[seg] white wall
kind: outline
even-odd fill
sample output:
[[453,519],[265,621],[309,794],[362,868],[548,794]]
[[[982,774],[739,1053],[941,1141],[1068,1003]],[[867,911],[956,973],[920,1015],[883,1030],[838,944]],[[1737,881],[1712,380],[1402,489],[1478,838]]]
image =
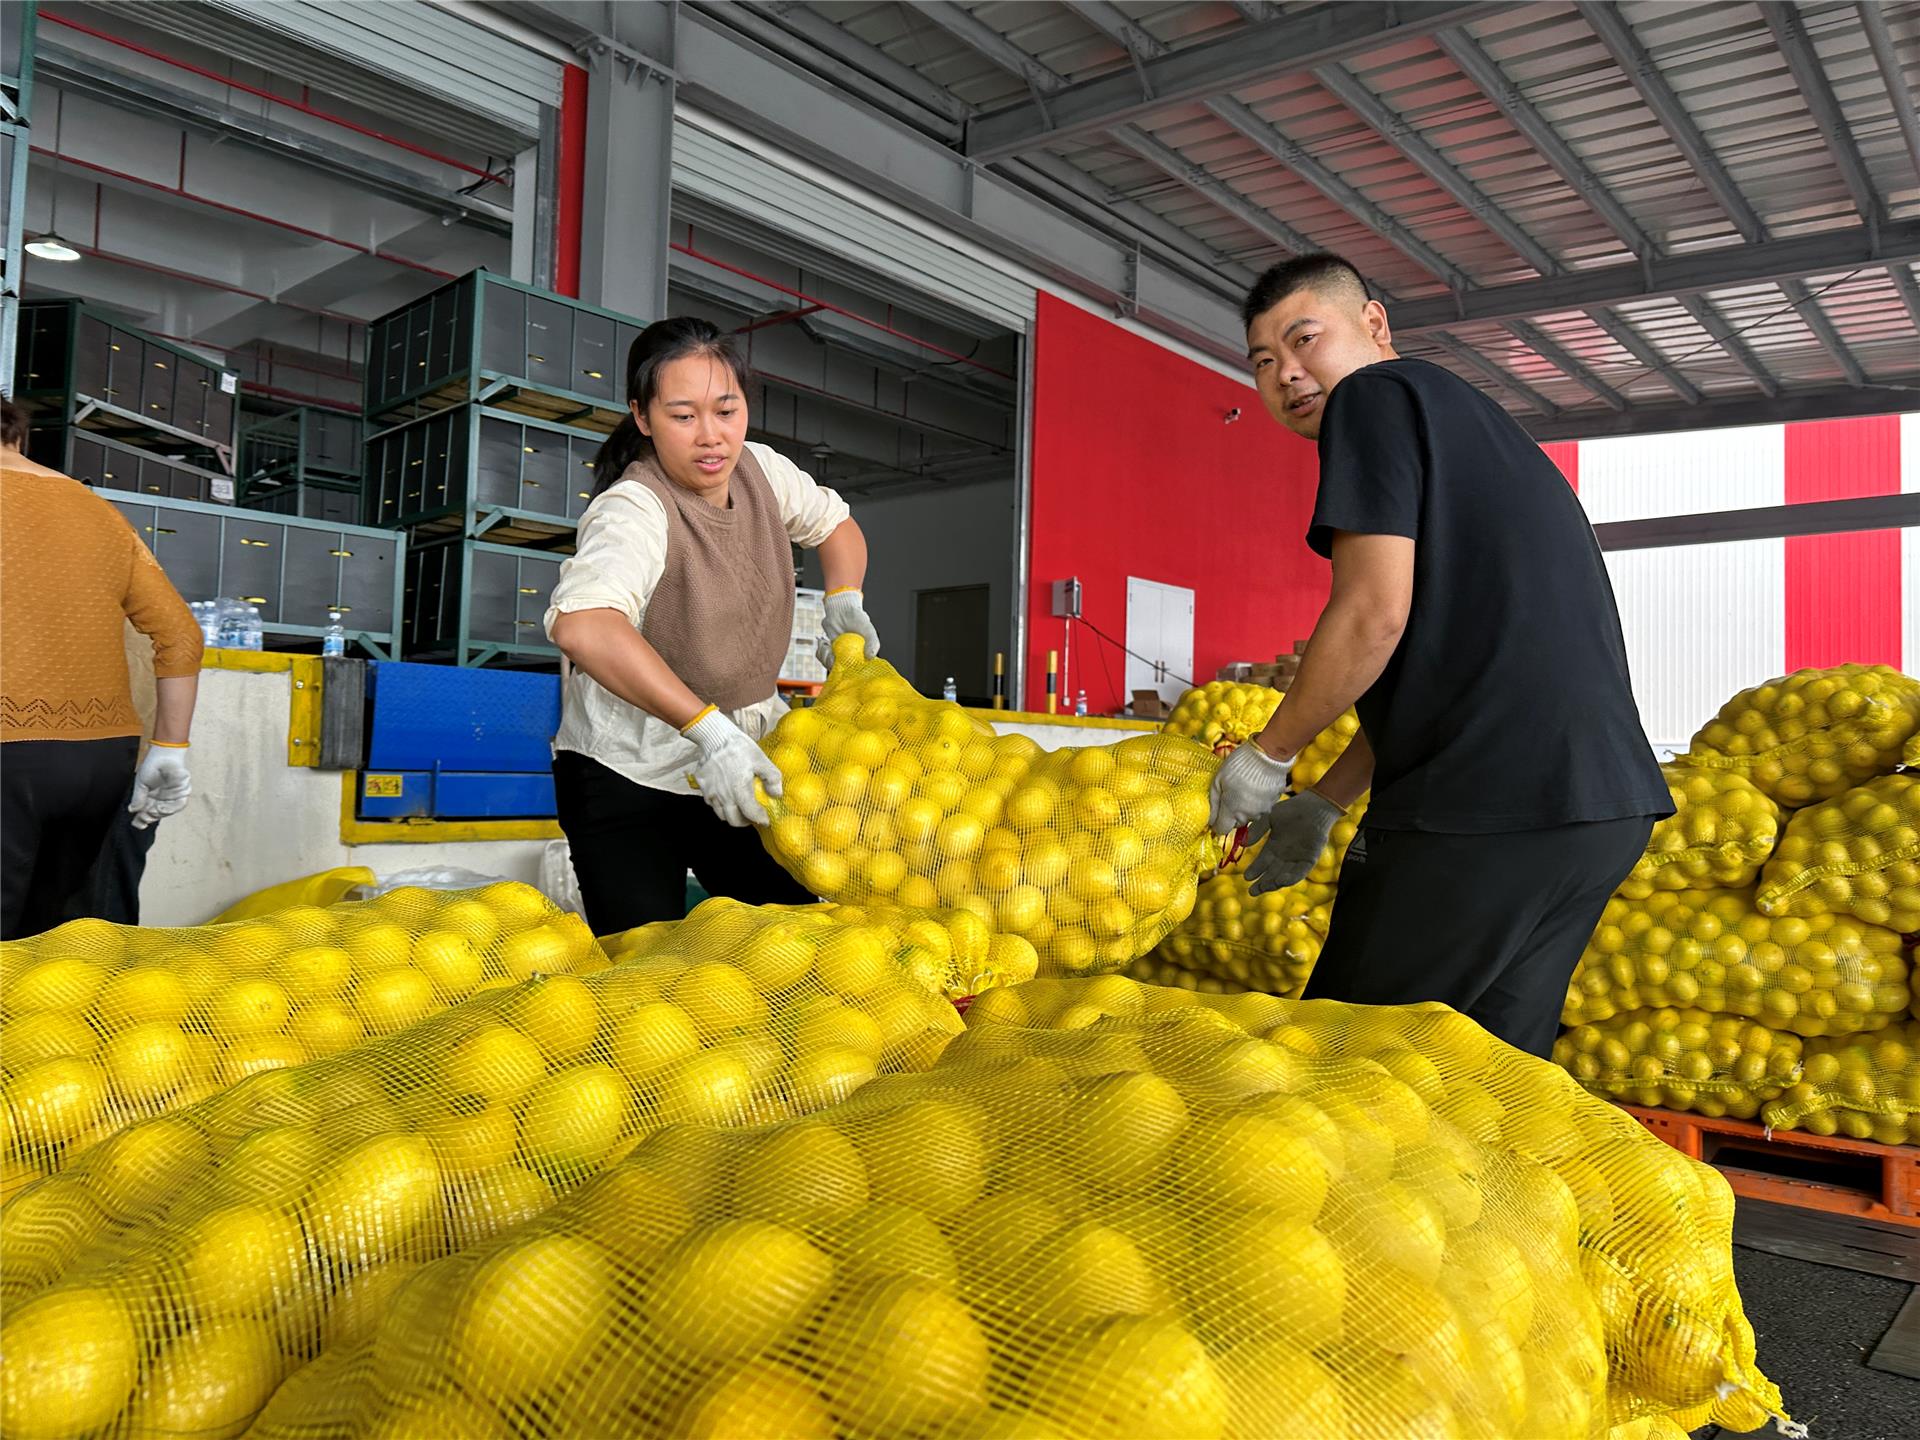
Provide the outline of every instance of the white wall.
[[[870,557],[864,597],[882,644],[882,655],[911,679],[914,653],[914,591],[986,583],[989,587],[989,637],[992,648],[1006,651],[1012,669],[1015,508],[1015,485],[1010,479],[894,498],[852,499],[853,514],[868,539]],[[805,585],[821,585],[817,554],[805,552]]]
[[420,867],[447,866],[534,883],[544,842],[532,841],[346,846],[340,838],[342,780],[339,773],[286,765],[291,674],[208,670],[202,673],[191,752],[194,795],[183,812],[162,822],[141,886],[142,922],[150,926],[198,925],[256,890],[347,864],[367,866],[379,877]]

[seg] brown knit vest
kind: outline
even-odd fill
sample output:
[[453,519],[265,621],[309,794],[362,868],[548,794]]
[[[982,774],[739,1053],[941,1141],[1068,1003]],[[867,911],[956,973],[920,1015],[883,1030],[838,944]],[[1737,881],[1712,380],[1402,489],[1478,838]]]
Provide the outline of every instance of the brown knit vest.
[[729,482],[729,507],[721,509],[670,481],[651,454],[631,464],[620,479],[642,484],[662,500],[668,525],[665,570],[647,605],[640,632],[697,697],[730,713],[772,697],[789,649],[795,603],[792,549],[776,496],[752,451],[743,446]]

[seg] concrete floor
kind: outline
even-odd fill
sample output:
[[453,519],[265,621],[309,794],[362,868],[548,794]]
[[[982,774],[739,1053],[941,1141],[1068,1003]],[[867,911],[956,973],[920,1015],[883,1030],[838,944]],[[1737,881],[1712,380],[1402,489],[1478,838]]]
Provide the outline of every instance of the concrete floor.
[[[1909,1283],[1736,1247],[1735,1268],[1745,1310],[1756,1331],[1760,1366],[1782,1390],[1790,1414],[1809,1428],[1811,1440],[1920,1440],[1920,1381],[1867,1368],[1865,1364],[1913,1288]],[[1697,1433],[1697,1440],[1724,1440],[1732,1434],[1712,1427]]]

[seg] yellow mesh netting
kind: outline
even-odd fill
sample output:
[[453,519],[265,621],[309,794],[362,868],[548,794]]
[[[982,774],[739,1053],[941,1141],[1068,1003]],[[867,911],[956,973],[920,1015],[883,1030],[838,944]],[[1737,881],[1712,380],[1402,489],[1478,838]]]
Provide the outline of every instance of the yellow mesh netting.
[[1763,1110],[1763,1118],[1772,1126],[1890,1144],[1920,1143],[1920,1019],[1913,1019],[1869,1035],[1814,1039],[1807,1042],[1804,1068],[1799,1080]]
[[1844,665],[1822,669],[1804,669],[1738,693],[1693,739],[1685,763],[1736,771],[1781,805],[1795,809],[1830,798],[1894,768],[1920,725],[1920,683],[1887,666]]
[[1662,1008],[1636,1011],[1581,1025],[1563,1033],[1554,1046],[1553,1059],[1591,1092],[1636,1104],[1751,1120],[1759,1117],[1763,1103],[1775,1099],[1801,1079],[1803,1046],[1813,1044],[1788,1031],[1771,1030],[1756,1021],[1694,1009]]
[[1898,934],[1845,916],[1770,917],[1757,910],[1752,889],[1704,891],[1659,891],[1642,900],[1610,899],[1570,982],[1562,1020],[1571,1027],[1646,1008],[1679,1007],[1756,1018],[1768,1026],[1810,1036],[1879,1030],[1907,1011],[1909,970]]
[[402,888],[376,900],[330,906],[293,905],[245,922],[177,929],[122,927],[95,920],[75,920],[41,936],[0,946],[0,1057],[8,1131],[0,1196],[53,1172],[134,1121],[179,1109],[260,1071],[290,1066],[402,1028],[471,995],[539,973],[565,974],[605,964],[583,923],[528,886],[504,882],[464,893]]
[[924,1073],[879,1078],[820,1113],[734,1131],[673,1126],[527,1223],[407,1273],[363,1330],[327,1347],[271,1399],[253,1432],[264,1440],[375,1435],[1010,1437],[1524,1436],[1529,1438],[1672,1435],[1667,1415],[1778,1414],[1779,1396],[1757,1371],[1730,1264],[1731,1195],[1718,1175],[1669,1151],[1545,1064],[1510,1050],[1443,1008],[1370,1011],[1241,995],[1210,1002],[1109,977],[986,992],[967,1029]]
[[1355,711],[1347,710],[1300,752],[1290,772],[1290,783],[1296,790],[1310,787],[1318,782],[1341,756],[1361,727]]
[[1842,913],[1906,934],[1920,930],[1920,774],[1880,776],[1844,794],[1796,813],[1763,871],[1756,901],[1765,913],[1803,915]]
[[1252,683],[1215,680],[1189,690],[1181,696],[1163,727],[1165,733],[1191,738],[1210,748],[1227,748],[1243,742],[1264,728],[1281,702],[1283,693],[1271,687]]
[[1196,909],[1157,946],[1152,956],[1162,964],[1238,987],[1289,996],[1300,993],[1324,945],[1335,887],[1312,880],[1258,896],[1251,895],[1242,862],[1201,882]]
[[1778,842],[1784,818],[1779,807],[1740,773],[1671,763],[1661,768],[1677,813],[1656,823],[1644,855],[1617,893],[1631,899],[1643,899],[1655,891],[1744,886],[1752,884]]
[[1025,736],[1001,736],[955,704],[924,699],[885,662],[861,658],[859,637],[846,636],[817,704],[785,715],[764,743],[783,775],[784,796],[769,803],[772,825],[760,833],[771,854],[815,894],[837,901],[885,900],[915,908],[954,907],[973,911],[1000,933],[1023,937],[1036,948],[1044,969],[1069,974],[1121,969],[1146,952],[1193,906],[1199,872],[1217,863],[1221,846],[1207,833],[1209,784],[1218,761],[1199,744],[1168,735],[1135,736],[1115,744],[1045,752]]
[[172,1114],[140,1121],[13,1197],[0,1212],[5,1334],[0,1343],[0,1433],[26,1440],[88,1434],[231,1434],[296,1366],[364,1331],[390,1309],[399,1286],[423,1264],[527,1220],[670,1124],[735,1125],[782,1119],[830,1105],[880,1074],[926,1067],[962,1027],[951,1002],[953,953],[968,946],[928,917],[862,915],[857,923],[811,907],[757,909],[715,899],[675,926],[646,935],[641,957],[589,975],[537,974],[326,1058],[254,1076]]

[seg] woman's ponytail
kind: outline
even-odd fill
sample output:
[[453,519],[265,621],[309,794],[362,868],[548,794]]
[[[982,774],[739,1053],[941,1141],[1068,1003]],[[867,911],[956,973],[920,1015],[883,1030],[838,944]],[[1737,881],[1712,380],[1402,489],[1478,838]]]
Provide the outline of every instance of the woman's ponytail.
[[626,372],[628,412],[600,448],[593,462],[595,497],[618,481],[630,465],[652,453],[651,440],[641,431],[632,414],[635,406],[644,412],[657,396],[659,375],[663,367],[675,360],[706,354],[722,362],[732,371],[740,393],[745,394],[751,378],[739,340],[703,318],[681,315],[658,321],[643,330],[630,347]]
[[602,444],[592,463],[595,480],[593,492],[596,497],[619,480],[629,466],[650,452],[651,444],[629,411]]

